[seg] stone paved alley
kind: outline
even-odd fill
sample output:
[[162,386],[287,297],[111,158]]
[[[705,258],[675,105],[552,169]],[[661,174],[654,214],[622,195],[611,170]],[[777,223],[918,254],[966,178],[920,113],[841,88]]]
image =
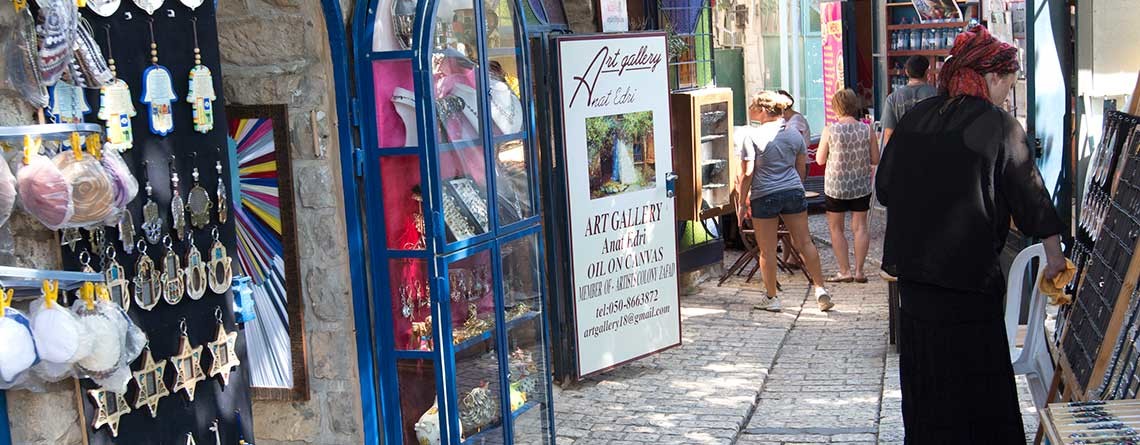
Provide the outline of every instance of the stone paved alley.
[[[784,312],[772,313],[751,309],[761,296],[759,277],[748,284],[739,276],[716,288],[716,280],[703,284],[697,294],[682,297],[683,346],[588,380],[575,387],[556,391],[555,402],[558,444],[739,444],[744,445],[808,443],[901,444],[903,436],[897,370],[898,358],[887,340],[887,284],[877,277],[878,264],[868,264],[869,284],[846,284],[832,287],[837,306],[829,313],[821,313],[808,295],[808,284],[802,276],[782,274]],[[812,215],[812,226],[827,274],[836,271],[822,215]],[[1026,391],[1022,391],[1028,441],[1036,429],[1035,413]],[[879,226],[873,244],[880,244],[881,230]]]

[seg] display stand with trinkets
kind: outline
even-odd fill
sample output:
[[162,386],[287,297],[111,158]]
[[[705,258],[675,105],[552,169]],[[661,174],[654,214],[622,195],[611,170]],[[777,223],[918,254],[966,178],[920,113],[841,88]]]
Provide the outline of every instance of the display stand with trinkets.
[[1137,290],[1137,281],[1140,277],[1140,255],[1135,255],[1140,248],[1140,130],[1138,117],[1114,112],[1107,115],[1105,136],[1089,164],[1087,191],[1078,220],[1080,231],[1072,256],[1080,265],[1079,273],[1071,287],[1075,292],[1072,304],[1065,308],[1058,322],[1057,340],[1048,344],[1058,369],[1049,392],[1049,401],[1062,400],[1066,405],[1053,404],[1041,412],[1042,426],[1038,436],[1048,435],[1054,443],[1118,443],[1103,441],[1120,439],[1121,444],[1135,438],[1111,436],[1119,422],[1106,414],[1094,419],[1104,431],[1086,431],[1086,421],[1074,420],[1072,410],[1080,408],[1086,411],[1117,403],[1098,400],[1135,399],[1140,391],[1140,317],[1140,294]]
[[[112,151],[136,181],[137,195],[118,213],[99,224],[69,226],[61,250],[66,270],[81,270],[80,253],[90,258],[84,263],[107,281],[107,298],[128,313],[149,341],[143,354],[129,364],[127,391],[120,397],[108,397],[105,388],[88,379],[81,379],[85,443],[100,445],[116,443],[199,443],[252,441],[251,406],[244,336],[233,312],[231,253],[236,250],[234,225],[227,190],[232,187],[229,152],[215,148],[227,146],[226,129],[213,123],[225,121],[224,109],[213,104],[223,102],[215,2],[145,0],[119,1],[95,0],[78,10],[86,30],[84,44],[91,63],[85,63],[81,80],[66,70],[62,78],[82,87],[83,97],[63,96],[78,90],[59,88],[57,106],[52,108],[68,120],[84,119],[104,133],[103,151]],[[55,2],[31,3],[32,17],[37,17],[41,7]]]

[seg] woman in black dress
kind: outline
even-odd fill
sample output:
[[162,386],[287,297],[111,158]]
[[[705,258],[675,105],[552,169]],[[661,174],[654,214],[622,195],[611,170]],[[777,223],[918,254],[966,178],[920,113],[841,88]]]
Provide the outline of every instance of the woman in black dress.
[[984,27],[976,27],[958,36],[939,80],[940,95],[921,102],[903,117],[884,151],[876,182],[878,200],[889,209],[882,269],[899,278],[901,300],[900,357],[903,414],[907,444],[1024,444],[1025,440],[1003,319],[1005,282],[998,260],[1012,222],[1027,236],[1043,239],[1047,255],[1046,276],[1051,278],[1066,267],[1058,235],[1066,229],[1057,214],[1035,164],[1026,135],[1017,120],[996,105],[1004,103],[1018,72],[1017,49],[992,37]]

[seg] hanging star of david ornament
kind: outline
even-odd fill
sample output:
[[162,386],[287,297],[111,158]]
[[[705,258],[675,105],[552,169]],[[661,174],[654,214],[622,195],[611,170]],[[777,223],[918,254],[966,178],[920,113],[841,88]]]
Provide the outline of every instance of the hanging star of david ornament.
[[145,351],[141,369],[133,372],[133,378],[139,390],[134,407],[141,410],[144,405],[148,408],[152,418],[157,417],[157,407],[160,400],[170,394],[164,380],[166,361],[155,362],[148,347]]
[[208,343],[209,351],[213,359],[208,373],[210,377],[220,377],[222,381],[223,385],[228,385],[230,375],[233,369],[241,364],[237,356],[235,347],[237,334],[236,332],[227,332],[224,327],[224,323],[219,322],[216,337],[214,341]]
[[73,252],[75,252],[77,243],[82,240],[82,235],[78,228],[66,228],[61,231],[60,240],[61,246],[66,245]]
[[186,440],[185,445],[197,445],[192,433],[188,432],[186,438]]
[[175,385],[172,389],[173,392],[184,391],[190,402],[194,400],[196,385],[200,382],[205,380],[206,378],[200,366],[200,362],[203,348],[202,346],[192,347],[189,339],[184,330],[182,337],[181,335],[179,354],[170,357],[169,361],[176,371]]
[[88,390],[88,393],[95,403],[95,418],[93,424],[93,429],[97,430],[103,426],[107,426],[111,433],[112,437],[117,437],[120,418],[132,411],[122,395],[109,390],[103,389],[97,389],[95,390]]

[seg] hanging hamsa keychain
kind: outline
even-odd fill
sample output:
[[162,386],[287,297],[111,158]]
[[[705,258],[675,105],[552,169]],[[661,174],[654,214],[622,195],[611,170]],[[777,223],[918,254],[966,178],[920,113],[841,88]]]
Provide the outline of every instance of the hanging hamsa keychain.
[[228,291],[231,285],[232,277],[231,258],[228,257],[226,248],[220,240],[220,232],[216,226],[212,231],[212,236],[214,241],[210,251],[210,259],[208,264],[209,272],[208,278],[210,290],[216,294],[221,295]]
[[133,147],[133,131],[130,119],[136,115],[131,92],[128,84],[117,77],[115,59],[113,59],[109,25],[107,27],[107,40],[108,64],[114,79],[107,85],[100,88],[100,104],[97,117],[106,122],[106,140],[104,144],[104,149],[126,150]]
[[117,252],[113,247],[108,246],[103,257],[104,264],[103,269],[103,273],[110,295],[112,301],[118,305],[125,311],[129,311],[131,304],[131,298],[130,283],[125,277],[125,272],[123,267],[116,260]]
[[192,300],[198,300],[203,297],[208,286],[208,276],[205,263],[199,250],[196,246],[193,235],[189,236],[189,247],[186,256],[185,281],[187,294]]
[[185,272],[181,266],[181,260],[174,251],[171,237],[168,234],[163,240],[166,250],[162,260],[163,269],[160,278],[162,282],[163,299],[170,305],[177,305],[182,299],[186,291],[184,276]]
[[134,0],[135,5],[146,12],[151,15],[163,5],[164,0]]
[[200,185],[200,175],[197,166],[194,166],[192,174],[194,185],[190,191],[187,200],[187,205],[190,215],[190,222],[193,227],[199,229],[205,228],[210,223],[210,209],[212,206],[208,192]]
[[[214,128],[213,102],[216,98],[211,70],[202,64],[201,51],[198,44],[197,29],[197,18],[192,18],[193,25],[195,65],[190,69],[188,90],[186,101],[191,104],[193,112],[194,131],[206,134]],[[200,5],[202,0],[196,0]],[[188,0],[182,0],[184,4]],[[192,10],[197,6],[191,6]]]
[[143,72],[143,90],[141,102],[148,105],[150,128],[151,132],[160,136],[165,136],[173,131],[174,125],[172,103],[177,100],[172,81],[172,77],[169,70],[164,66],[159,64],[158,50],[153,27],[153,18],[150,22],[151,48],[151,59],[152,65]]
[[143,207],[143,219],[142,228],[147,242],[151,244],[157,244],[161,238],[164,227],[164,223],[159,211],[158,205],[153,198],[153,188],[150,183],[149,178],[149,161],[144,161],[145,190],[147,194],[147,200]]
[[163,290],[161,277],[154,262],[147,253],[147,244],[140,239],[137,244],[139,255],[135,270],[136,276],[133,281],[134,287],[134,300],[137,306],[142,309],[148,311],[152,310],[158,303]]
[[171,160],[171,193],[170,210],[173,230],[179,240],[185,240],[186,234],[185,204],[181,196],[180,189],[180,179],[177,171],[175,167],[175,159],[172,155]]
[[84,122],[84,116],[90,113],[91,109],[87,102],[82,88],[66,82],[60,81],[50,89],[50,96],[49,113],[57,123],[80,123]]
[[222,174],[224,171],[220,160],[216,162],[217,181],[216,196],[218,211],[218,218],[219,224],[225,224],[228,217],[228,208],[227,203],[229,199]]
[[124,250],[128,254],[132,254],[134,249],[134,244],[135,232],[132,214],[128,208],[124,208],[120,216],[120,219],[117,225],[119,236],[119,240]]

